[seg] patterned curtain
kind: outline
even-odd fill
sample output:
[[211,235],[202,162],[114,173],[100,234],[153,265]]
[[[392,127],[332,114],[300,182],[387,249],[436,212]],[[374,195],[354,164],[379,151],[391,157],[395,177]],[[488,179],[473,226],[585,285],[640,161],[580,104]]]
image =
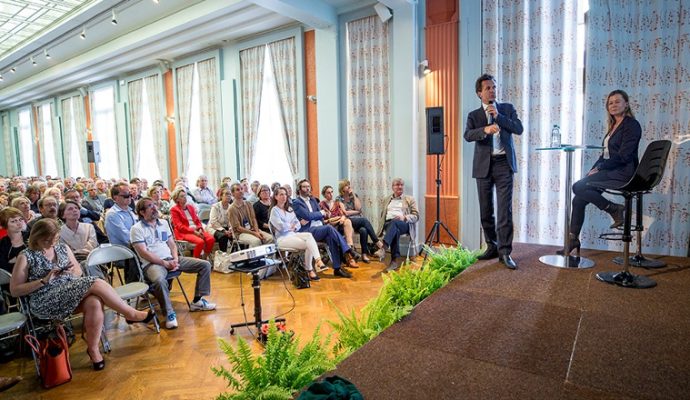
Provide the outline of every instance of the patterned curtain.
[[380,201],[384,196],[390,193],[391,175],[391,141],[390,122],[389,55],[390,42],[388,25],[384,23],[375,15],[347,23],[347,50],[348,54],[346,64],[347,114],[348,168],[349,177],[353,188],[359,195],[366,216],[372,221],[376,221],[379,215]]
[[4,154],[6,170],[6,175],[11,176],[16,173],[12,154],[13,153],[11,137],[12,136],[11,131],[9,116],[8,114],[2,114],[2,128],[4,143]]
[[218,126],[217,104],[220,103],[220,97],[218,91],[219,84],[215,58],[211,58],[198,63],[199,92],[200,104],[199,102],[200,119],[202,162],[202,167],[210,182],[219,182],[221,178],[219,154],[218,149],[222,148]]
[[88,137],[86,129],[86,121],[84,99],[81,95],[72,97],[74,115],[73,116],[75,124],[77,142],[77,146],[80,163],[85,175],[88,175],[89,171],[86,150],[86,142]]
[[[65,153],[68,154],[71,149],[71,131],[73,115],[72,114],[72,103],[73,97],[68,98],[61,101],[63,125],[63,148]],[[65,176],[72,176],[71,165],[69,157],[66,157],[65,160],[64,170]]]
[[160,76],[156,74],[143,79],[146,86],[150,120],[152,124],[153,142],[155,147],[154,152],[157,164],[162,176],[167,176],[166,173],[168,166],[168,156],[166,134],[162,121],[163,121],[164,112],[161,101],[161,93]]
[[275,77],[283,122],[285,129],[285,148],[287,152],[290,168],[293,178],[299,175],[298,163],[299,157],[298,149],[297,124],[296,78],[295,53],[295,42],[294,37],[268,44]]
[[265,50],[265,45],[262,45],[240,51],[240,64],[241,74],[242,96],[243,136],[243,156],[244,176],[251,176],[251,167],[254,144],[257,138],[263,78]]
[[45,147],[42,106],[40,105],[33,105],[32,110],[36,116],[36,122],[35,120],[37,135],[39,139],[39,149],[41,157],[40,175],[44,175],[48,174],[47,172],[46,153],[47,149]]
[[[559,244],[563,242],[565,203],[564,197],[566,172],[564,154],[554,151],[534,151],[539,147],[547,147],[550,143],[551,128],[555,123],[561,127],[562,143],[582,143],[576,128],[577,42],[577,0],[567,0],[560,2],[529,0],[500,2],[485,0],[483,4],[483,71],[495,76],[497,81],[497,102],[508,102],[514,105],[525,130],[521,136],[513,135],[519,172],[514,176],[513,216],[515,241],[521,242]],[[476,107],[480,107],[480,102],[477,98]]]
[[189,155],[188,155],[191,118],[191,112],[193,85],[194,64],[189,64],[176,69],[176,83],[179,120],[178,128],[179,128],[181,155],[180,153],[182,169],[186,172]]
[[[687,254],[690,231],[690,107],[690,13],[686,0],[590,0],[587,47],[585,110],[585,137],[588,142],[600,143],[605,134],[606,118],[604,103],[607,95],[613,89],[623,89],[629,94],[631,107],[642,127],[642,137],[639,148],[640,157],[651,141],[662,139],[673,140],[673,145],[667,164],[664,178],[653,192],[644,196],[644,216],[643,249],[645,253],[683,256]],[[607,232],[610,218],[594,207],[588,207],[588,213],[581,236],[591,247],[620,249],[620,243],[598,240],[599,233]],[[599,154],[586,154],[583,167],[589,169]],[[612,201],[622,203],[620,196],[611,196]]]
[[128,82],[128,107],[130,119],[130,132],[133,167],[132,171],[139,171],[140,157],[140,145],[142,133],[143,111],[143,78]]

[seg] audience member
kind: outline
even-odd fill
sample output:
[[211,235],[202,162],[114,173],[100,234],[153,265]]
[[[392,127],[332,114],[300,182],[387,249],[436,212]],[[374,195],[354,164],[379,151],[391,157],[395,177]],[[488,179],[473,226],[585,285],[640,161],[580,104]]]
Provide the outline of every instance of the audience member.
[[26,189],[25,195],[30,201],[30,208],[35,214],[39,214],[38,203],[39,198],[41,197],[41,193],[38,184],[32,184]]
[[129,246],[130,229],[133,226],[137,219],[136,215],[129,207],[131,200],[128,183],[118,183],[111,188],[111,197],[114,201],[114,205],[106,212],[105,223],[105,229],[111,243],[125,246]]
[[79,221],[81,208],[79,204],[72,200],[67,200],[59,205],[58,216],[64,223],[60,230],[59,236],[61,241],[70,247],[75,257],[78,261],[84,261],[92,250],[98,247],[98,243],[95,230],[92,224]]
[[20,196],[13,199],[11,203],[11,207],[13,207],[21,211],[23,216],[24,220],[27,224],[34,219],[37,215],[32,211],[30,207],[31,207],[30,200],[24,196]]
[[36,217],[27,224],[27,230],[30,232],[34,224],[39,220],[45,218],[52,219],[58,221],[58,225],[62,225],[62,222],[58,220],[57,215],[58,207],[58,203],[57,199],[51,196],[45,196],[38,201],[40,215]]
[[254,212],[256,217],[259,228],[260,229],[265,232],[270,233],[269,224],[269,213],[271,205],[271,192],[270,188],[266,185],[260,185],[258,189],[258,200],[253,205]]
[[182,189],[173,192],[172,199],[175,204],[170,210],[171,220],[176,239],[186,241],[194,245],[193,256],[197,258],[201,258],[205,260],[211,252],[214,244],[214,239],[212,235],[204,230],[203,226],[193,206],[187,203],[187,193]]
[[26,231],[26,223],[20,210],[12,207],[8,207],[0,211],[0,227],[7,230],[7,235],[0,240],[0,267],[11,274],[17,257],[20,252],[26,248],[25,242],[28,238],[28,234]]
[[387,272],[397,270],[400,266],[398,259],[400,255],[399,244],[400,235],[405,234],[412,236],[416,235],[415,229],[419,216],[417,205],[415,199],[411,196],[404,194],[404,181],[400,178],[395,178],[392,182],[392,187],[393,193],[382,200],[382,204],[380,220],[380,231],[379,235],[385,234],[383,238],[384,247],[391,250],[391,259],[389,264],[385,271]]
[[170,204],[168,201],[161,199],[162,191],[161,186],[154,185],[148,189],[148,197],[153,201],[157,208],[159,212],[162,216],[169,216],[170,212]]
[[[323,210],[329,211],[329,217],[327,223],[337,228],[340,233],[343,234],[348,245],[353,249],[353,231],[352,222],[347,218],[344,205],[335,199],[333,193],[333,188],[328,185],[323,187],[321,192],[325,199],[319,203],[319,207]],[[368,257],[364,262],[369,262]]]
[[[131,229],[130,240],[141,260],[145,277],[150,282],[154,295],[158,301],[163,313],[167,316],[165,324],[167,329],[174,329],[178,327],[178,322],[169,295],[167,276],[169,272],[178,271],[197,274],[194,297],[190,307],[191,311],[208,311],[216,309],[216,305],[207,301],[202,297],[210,295],[211,285],[210,281],[211,267],[210,262],[198,258],[178,257],[177,249],[174,239],[167,222],[160,220],[157,208],[151,199],[144,198],[137,203],[137,211],[140,220]],[[184,193],[174,192],[173,199],[177,193],[180,198],[185,198]]]
[[260,185],[261,185],[259,181],[256,180],[251,183],[250,187],[250,191],[249,195],[247,199],[248,202],[253,205],[255,203],[259,200],[258,192]]
[[86,208],[101,214],[104,212],[104,203],[106,199],[106,196],[98,193],[96,186],[92,184],[87,186],[87,195],[82,202],[82,205]]
[[373,254],[381,260],[385,257],[385,251],[383,243],[378,237],[369,219],[364,216],[362,212],[362,205],[360,199],[351,187],[349,180],[345,179],[339,182],[339,195],[337,199],[344,205],[346,215],[350,218],[354,230],[359,233],[360,240],[360,244],[362,251],[363,262],[369,262],[368,257],[364,257],[368,251],[368,241],[369,237],[379,250]]
[[208,185],[208,179],[205,175],[201,175],[197,180],[197,188],[193,191],[193,195],[198,205],[203,208],[207,208],[216,203],[217,199],[210,187]]
[[228,244],[233,238],[233,233],[229,218],[229,212],[231,196],[232,195],[229,187],[225,189],[223,189],[220,196],[221,200],[212,206],[210,212],[210,217],[206,229],[214,238],[218,244],[220,251],[227,252]]
[[253,208],[249,202],[245,201],[243,197],[244,193],[241,184],[232,184],[230,189],[234,199],[229,211],[229,219],[234,233],[239,241],[245,243],[250,247],[254,247],[273,242],[273,238],[270,234],[260,230]]

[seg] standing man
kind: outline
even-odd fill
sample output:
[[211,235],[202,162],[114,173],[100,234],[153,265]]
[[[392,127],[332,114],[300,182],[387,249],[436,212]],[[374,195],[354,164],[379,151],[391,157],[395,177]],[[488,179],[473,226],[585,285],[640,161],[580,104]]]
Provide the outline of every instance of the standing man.
[[[487,247],[486,251],[477,258],[481,260],[497,258],[509,269],[516,269],[517,265],[511,257],[513,233],[512,208],[513,174],[518,171],[512,134],[521,135],[524,130],[512,103],[496,103],[496,82],[493,76],[484,74],[476,80],[475,90],[482,103],[481,107],[469,113],[464,136],[466,141],[475,143],[472,177],[476,179],[480,206],[480,217]],[[495,186],[497,202],[496,211],[498,222],[494,215],[493,192]]]

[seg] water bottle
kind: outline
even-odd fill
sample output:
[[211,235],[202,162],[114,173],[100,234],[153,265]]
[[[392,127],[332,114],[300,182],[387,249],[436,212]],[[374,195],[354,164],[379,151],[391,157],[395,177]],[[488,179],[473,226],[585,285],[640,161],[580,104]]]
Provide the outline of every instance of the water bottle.
[[560,129],[558,125],[553,125],[553,127],[551,133],[551,143],[550,147],[557,148],[557,147],[561,147],[561,138]]

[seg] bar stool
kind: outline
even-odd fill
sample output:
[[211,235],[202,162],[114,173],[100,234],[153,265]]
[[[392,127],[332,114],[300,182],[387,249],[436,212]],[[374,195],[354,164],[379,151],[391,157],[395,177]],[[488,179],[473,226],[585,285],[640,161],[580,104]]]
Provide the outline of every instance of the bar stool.
[[656,286],[656,282],[645,276],[634,275],[629,271],[630,265],[630,259],[629,252],[632,239],[631,233],[632,209],[632,199],[639,194],[649,193],[660,182],[664,172],[666,163],[671,146],[671,141],[665,140],[660,140],[649,143],[633,177],[625,184],[616,188],[607,187],[596,181],[589,184],[602,189],[607,193],[623,196],[625,200],[625,220],[623,233],[604,233],[599,237],[608,240],[619,240],[624,242],[623,261],[623,272],[601,272],[596,275],[598,280],[628,288],[651,288]]
[[[635,198],[636,208],[635,226],[630,229],[636,233],[637,253],[629,258],[630,264],[635,267],[639,267],[647,269],[656,269],[665,267],[666,263],[659,260],[645,258],[642,252],[642,231],[644,230],[643,219],[643,193],[641,192],[636,194]],[[624,261],[622,257],[618,256],[613,258],[613,262],[619,265],[623,265]]]

